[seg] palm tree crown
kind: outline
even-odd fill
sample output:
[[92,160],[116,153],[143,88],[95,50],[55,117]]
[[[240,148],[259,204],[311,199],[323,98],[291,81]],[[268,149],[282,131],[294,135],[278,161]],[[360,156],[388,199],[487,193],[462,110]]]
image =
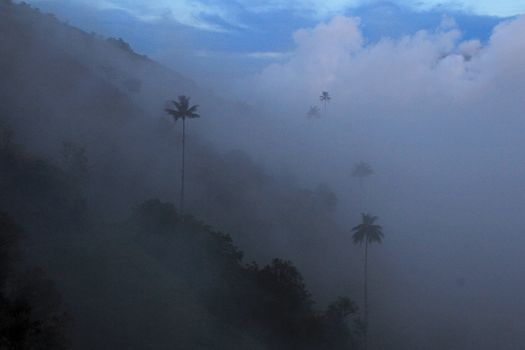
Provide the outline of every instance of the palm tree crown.
[[352,176],[355,177],[360,178],[364,178],[374,174],[374,172],[372,168],[368,163],[361,161],[355,165],[353,170],[352,172]]
[[320,116],[320,112],[318,107],[316,106],[311,106],[307,114],[307,117],[310,118],[319,118]]
[[327,91],[323,91],[320,97],[320,99],[321,101],[326,103],[327,102],[331,100],[331,97],[330,97],[328,92]]
[[353,228],[352,227],[353,237],[353,243],[361,245],[363,242],[370,243],[381,243],[384,237],[381,226],[374,223],[377,221],[378,217],[370,215],[371,214],[362,213],[362,223]]
[[178,101],[172,101],[172,102],[176,109],[166,108],[166,112],[173,117],[175,121],[180,119],[191,118],[198,118],[201,116],[197,113],[196,113],[199,106],[195,105],[190,107],[190,97],[182,95],[178,97]]

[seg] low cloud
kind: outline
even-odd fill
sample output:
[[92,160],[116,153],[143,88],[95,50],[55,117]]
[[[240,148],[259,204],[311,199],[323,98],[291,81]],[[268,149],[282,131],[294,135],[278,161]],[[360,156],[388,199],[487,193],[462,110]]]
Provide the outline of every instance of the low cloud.
[[446,108],[460,99],[465,109],[478,108],[483,101],[490,101],[494,91],[503,96],[514,96],[516,100],[520,91],[511,81],[518,85],[523,76],[523,61],[525,57],[525,44],[520,39],[525,33],[525,16],[506,22],[496,27],[488,43],[484,46],[477,40],[462,40],[461,30],[452,19],[445,17],[441,25],[433,31],[422,30],[414,34],[396,39],[384,38],[376,43],[368,44],[363,36],[359,19],[337,16],[327,22],[319,24],[315,28],[298,30],[294,35],[295,48],[288,60],[270,65],[259,73],[242,82],[253,88],[240,90],[249,92],[249,98],[253,101],[281,101],[283,105],[290,106],[290,101],[297,101],[297,105],[291,105],[297,112],[305,108],[303,104],[316,103],[320,91],[327,90],[334,95],[332,110],[335,115],[348,117],[350,111],[366,112],[371,116],[388,111],[391,117],[404,116],[416,106],[420,117],[441,113],[441,108]]

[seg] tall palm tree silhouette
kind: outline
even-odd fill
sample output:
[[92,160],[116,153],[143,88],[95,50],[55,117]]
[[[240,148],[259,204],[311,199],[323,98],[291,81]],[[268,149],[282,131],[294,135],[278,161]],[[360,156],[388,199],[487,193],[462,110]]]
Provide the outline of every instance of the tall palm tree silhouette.
[[368,332],[368,281],[367,283],[368,275],[368,244],[376,243],[380,244],[384,237],[381,226],[376,224],[379,217],[364,213],[362,214],[362,223],[352,229],[353,234],[352,238],[355,245],[359,244],[360,245],[365,244],[364,278],[364,349],[367,350],[368,338],[367,340]]
[[173,117],[174,121],[176,122],[182,118],[182,125],[183,130],[182,135],[182,164],[181,179],[180,202],[180,208],[181,214],[184,214],[184,188],[185,166],[185,122],[186,118],[192,119],[194,118],[198,118],[201,116],[197,113],[198,105],[190,106],[190,97],[182,95],[178,97],[178,101],[171,101],[175,107],[175,109],[167,108],[166,112]]
[[332,99],[327,91],[323,91],[320,97],[320,99],[324,106],[324,110],[326,111],[326,109],[327,103]]
[[363,207],[366,207],[367,203],[367,192],[364,185],[364,179],[375,173],[374,172],[373,168],[367,163],[362,161],[354,165],[352,172],[352,176],[358,179],[362,194]]

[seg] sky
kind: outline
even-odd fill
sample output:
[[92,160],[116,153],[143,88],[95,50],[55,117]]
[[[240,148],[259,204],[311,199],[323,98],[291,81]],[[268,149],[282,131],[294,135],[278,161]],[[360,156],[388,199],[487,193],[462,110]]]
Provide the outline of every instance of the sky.
[[487,0],[483,1],[464,0],[460,1],[410,0],[406,1],[334,0],[327,1],[305,0],[265,0],[159,0],[155,1],[137,0],[31,0],[28,2],[44,10],[55,13],[59,18],[88,31],[93,31],[105,36],[121,37],[130,43],[134,49],[211,86],[224,83],[225,79],[236,78],[258,72],[270,64],[288,59],[295,46],[293,33],[302,28],[311,28],[338,15],[360,17],[360,27],[367,42],[376,42],[385,37],[397,38],[424,29],[434,29],[439,26],[444,16],[453,17],[461,29],[464,38],[487,40],[494,26],[502,20],[525,12],[525,2],[512,0],[498,1]]

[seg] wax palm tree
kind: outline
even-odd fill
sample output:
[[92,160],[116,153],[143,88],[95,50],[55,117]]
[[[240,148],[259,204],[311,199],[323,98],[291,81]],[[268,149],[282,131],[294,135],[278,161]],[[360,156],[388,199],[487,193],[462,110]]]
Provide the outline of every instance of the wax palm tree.
[[319,118],[320,116],[320,111],[318,107],[316,106],[311,106],[307,113],[307,117],[311,119],[314,118]]
[[326,112],[326,108],[327,104],[331,99],[328,92],[327,91],[323,91],[320,97],[320,99],[324,106],[324,109]]
[[190,97],[188,97],[183,95],[178,97],[178,101],[171,101],[175,107],[175,109],[166,108],[166,112],[172,116],[175,122],[182,119],[182,164],[181,179],[180,202],[180,208],[181,214],[184,214],[184,186],[185,164],[185,122],[186,118],[192,119],[194,118],[198,118],[201,116],[197,113],[198,105],[190,106]]
[[361,180],[373,174],[374,174],[374,172],[372,168],[368,163],[361,161],[355,165],[352,172],[352,176],[357,178]]
[[367,281],[368,273],[368,244],[376,243],[381,244],[384,237],[381,226],[376,224],[379,217],[364,213],[362,214],[362,223],[352,229],[353,234],[352,238],[355,245],[359,244],[360,245],[365,244],[364,278],[364,344],[364,349],[367,350],[368,320],[368,285]]
[[367,192],[364,185],[364,179],[374,174],[374,170],[373,169],[368,163],[362,161],[354,165],[352,172],[352,176],[358,179],[362,194],[362,201],[363,201],[362,205],[366,207],[367,197]]

